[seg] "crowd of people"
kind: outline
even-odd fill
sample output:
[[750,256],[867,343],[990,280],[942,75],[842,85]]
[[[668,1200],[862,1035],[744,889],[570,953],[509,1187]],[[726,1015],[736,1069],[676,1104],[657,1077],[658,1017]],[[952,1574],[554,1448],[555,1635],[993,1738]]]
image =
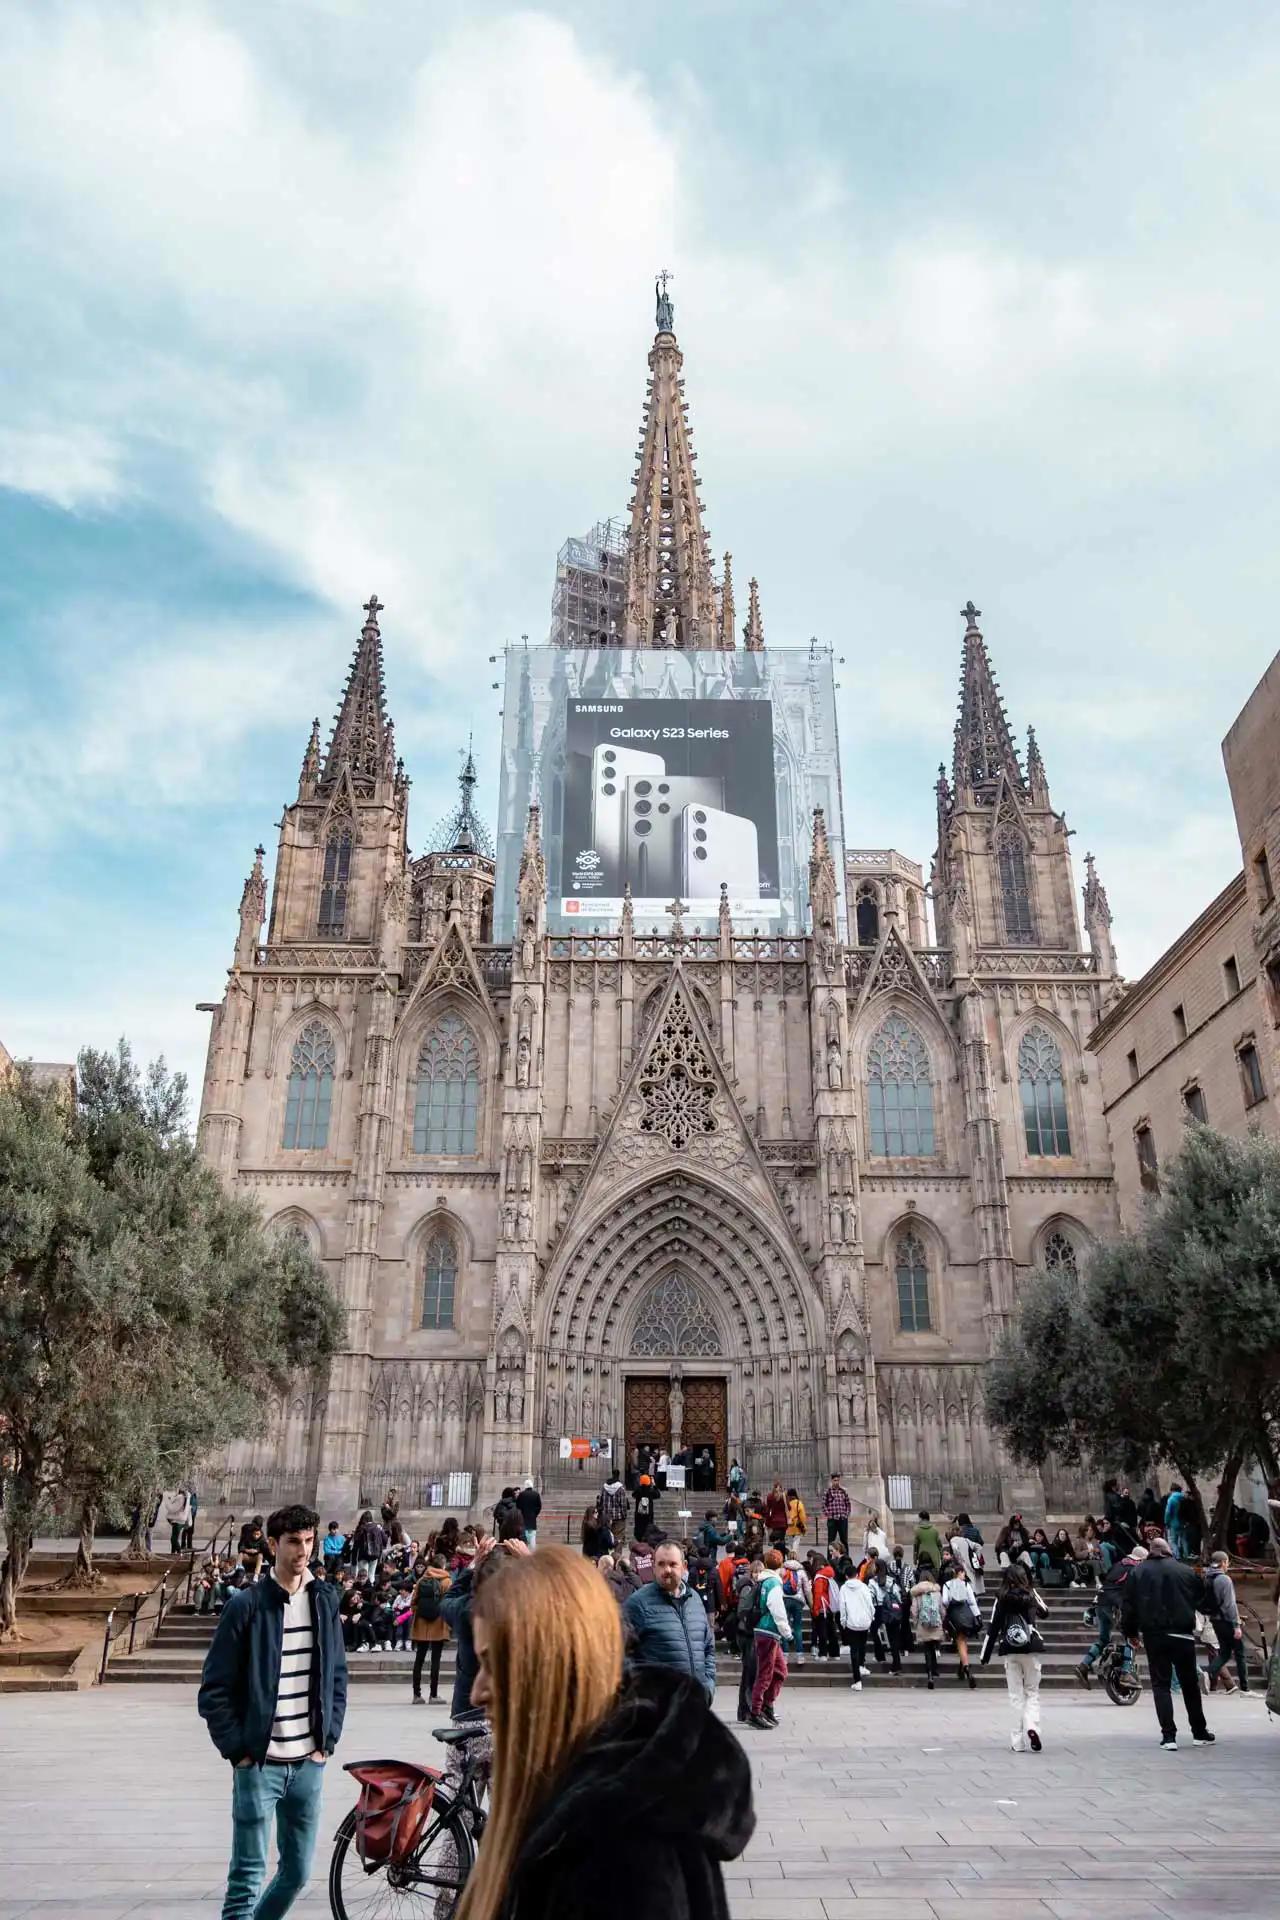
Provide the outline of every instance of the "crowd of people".
[[[895,1542],[872,1512],[852,1531],[852,1501],[835,1473],[818,1504],[826,1542],[808,1545],[811,1517],[794,1487],[752,1491],[735,1461],[727,1500],[708,1505],[692,1539],[662,1533],[653,1464],[642,1462],[628,1484],[611,1476],[582,1518],[580,1552],[537,1544],[541,1499],[531,1480],[504,1490],[484,1531],[448,1518],[420,1540],[406,1535],[395,1489],[346,1531],[298,1506],[245,1522],[234,1555],[205,1563],[197,1605],[221,1616],[206,1663],[199,1708],[235,1773],[234,1840],[224,1917],[252,1911],[265,1871],[269,1825],[276,1824],[281,1866],[263,1901],[283,1915],[308,1875],[319,1806],[315,1777],[342,1733],[348,1657],[370,1650],[413,1649],[412,1697],[438,1699],[443,1646],[455,1643],[451,1713],[456,1724],[484,1723],[472,1747],[491,1783],[491,1820],[462,1908],[466,1920],[499,1920],[515,1886],[531,1919],[583,1894],[640,1820],[649,1866],[679,1910],[722,1911],[721,1863],[739,1854],[753,1827],[749,1767],[726,1727],[711,1714],[719,1645],[739,1659],[738,1723],[764,1733],[777,1727],[789,1660],[849,1661],[851,1690],[918,1655],[930,1691],[939,1684],[941,1648],[953,1649],[957,1684],[975,1687],[975,1663],[1003,1662],[1016,1751],[1041,1751],[1040,1691],[1044,1586],[1088,1587],[1098,1637],[1078,1669],[1085,1684],[1114,1635],[1145,1648],[1163,1749],[1177,1750],[1173,1697],[1180,1692],[1194,1742],[1210,1746],[1194,1643],[1208,1621],[1217,1645],[1209,1670],[1216,1683],[1248,1685],[1238,1606],[1225,1552],[1195,1566],[1192,1515],[1169,1495],[1134,1502],[1127,1489],[1109,1482],[1102,1518],[1050,1534],[1012,1513],[989,1547],[967,1512],[941,1520],[924,1509]],[[625,1767],[645,1805],[618,1796],[617,1775]],[[540,1799],[539,1782],[561,1780],[554,1805]],[[568,1814],[593,1847],[566,1842]],[[447,1766],[456,1779],[464,1763],[452,1746]]]

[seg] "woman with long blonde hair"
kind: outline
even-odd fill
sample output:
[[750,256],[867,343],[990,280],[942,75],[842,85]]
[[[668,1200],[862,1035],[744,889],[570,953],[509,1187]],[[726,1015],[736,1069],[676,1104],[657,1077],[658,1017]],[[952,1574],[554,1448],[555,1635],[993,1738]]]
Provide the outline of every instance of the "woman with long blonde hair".
[[720,1863],[741,1853],[754,1829],[749,1764],[736,1739],[711,1713],[703,1686],[667,1668],[642,1668],[623,1678],[623,1629],[614,1595],[590,1561],[558,1546],[494,1569],[476,1593],[472,1621],[478,1669],[470,1698],[489,1715],[494,1738],[491,1812],[457,1920],[571,1920],[608,1911],[612,1920],[654,1911],[697,1912],[702,1920],[722,1920],[728,1915]]

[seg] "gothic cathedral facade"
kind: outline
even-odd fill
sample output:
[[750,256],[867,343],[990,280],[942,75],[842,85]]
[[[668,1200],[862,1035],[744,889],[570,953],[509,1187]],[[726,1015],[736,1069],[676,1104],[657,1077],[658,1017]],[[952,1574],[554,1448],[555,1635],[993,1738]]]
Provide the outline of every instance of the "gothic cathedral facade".
[[[316,723],[280,827],[269,913],[263,848],[244,887],[233,966],[213,1017],[200,1119],[201,1150],[223,1178],[312,1245],[345,1311],[346,1337],[326,1379],[303,1381],[273,1409],[267,1431],[208,1467],[205,1497],[239,1502],[306,1496],[343,1518],[396,1484],[407,1512],[440,1498],[474,1514],[521,1474],[555,1476],[565,1436],[711,1449],[720,1481],[735,1454],[756,1483],[777,1473],[811,1497],[834,1468],[867,1505],[1073,1507],[1079,1490],[1010,1464],[983,1422],[982,1368],[1032,1266],[1067,1264],[1116,1225],[1115,1188],[1097,1070],[1085,1042],[1117,988],[1106,895],[1088,861],[1082,938],[1067,833],[1033,735],[1016,747],[972,602],[964,609],[960,703],[950,769],[939,769],[933,873],[889,850],[850,851],[837,872],[821,810],[812,817],[808,931],[769,936],[735,923],[724,900],[718,925],[687,931],[678,900],[661,925],[638,924],[628,904],[612,932],[550,931],[539,808],[529,808],[511,941],[494,942],[495,867],[468,757],[457,811],[426,854],[409,857],[409,788],[385,702],[380,604],[372,597],[327,746]],[[591,645],[765,651],[758,587],[738,636],[728,558],[717,580],[702,521],[677,342],[662,294],[613,631]]]

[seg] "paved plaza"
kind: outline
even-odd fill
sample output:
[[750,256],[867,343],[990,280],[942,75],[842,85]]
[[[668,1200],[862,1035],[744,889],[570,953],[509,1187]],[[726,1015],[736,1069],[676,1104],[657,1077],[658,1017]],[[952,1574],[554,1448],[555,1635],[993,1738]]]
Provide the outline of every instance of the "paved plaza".
[[[1095,1695],[1047,1694],[1042,1755],[1009,1752],[1003,1695],[875,1693],[874,1683],[860,1696],[829,1688],[783,1695],[781,1731],[745,1734],[755,1763],[759,1827],[746,1856],[729,1869],[734,1920],[928,1920],[967,1912],[1059,1920],[1197,1915],[1274,1916],[1278,1909],[1280,1724],[1271,1725],[1260,1698],[1211,1702],[1216,1748],[1162,1754],[1149,1698],[1123,1711]],[[60,1695],[8,1696],[0,1705],[0,1920],[192,1920],[218,1913],[229,1833],[228,1778],[196,1716],[194,1688],[166,1686]],[[409,1706],[388,1687],[356,1690],[342,1749],[344,1759],[422,1754],[434,1715]],[[331,1767],[318,1870],[298,1915],[326,1915],[324,1864],[332,1831],[353,1797],[348,1777]]]

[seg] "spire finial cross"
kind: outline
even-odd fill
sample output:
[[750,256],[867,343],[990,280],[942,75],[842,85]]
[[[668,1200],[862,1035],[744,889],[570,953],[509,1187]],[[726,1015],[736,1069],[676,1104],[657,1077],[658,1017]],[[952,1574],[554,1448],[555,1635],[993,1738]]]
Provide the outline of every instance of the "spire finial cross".
[[380,611],[384,610],[384,604],[379,601],[375,591],[368,602],[363,603],[370,624],[376,624],[377,616]]
[[658,332],[672,332],[674,324],[673,315],[673,305],[668,292],[668,285],[673,276],[669,269],[663,268],[658,274],[655,281],[656,323]]
[[970,598],[960,612],[966,620],[968,631],[976,631],[981,612]]

